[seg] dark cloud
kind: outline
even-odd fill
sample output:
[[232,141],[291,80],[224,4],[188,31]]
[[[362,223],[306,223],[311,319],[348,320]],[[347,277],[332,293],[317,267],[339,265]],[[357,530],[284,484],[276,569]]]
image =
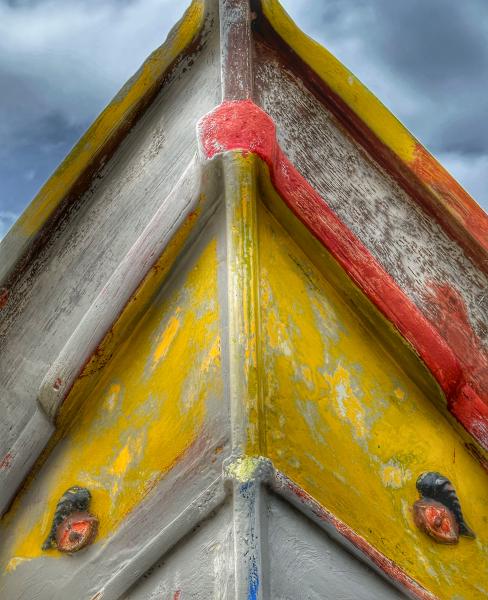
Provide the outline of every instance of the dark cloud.
[[46,179],[63,159],[90,123],[76,125],[68,123],[64,115],[58,112],[47,113],[28,125],[19,126],[16,131],[17,135],[15,139],[11,137],[11,144],[6,152],[4,147],[0,153],[0,179],[2,192],[0,218],[2,212],[14,215],[35,195]]
[[371,37],[371,45],[377,52],[379,59],[389,63],[425,90],[425,94],[441,94],[465,81],[470,83],[488,64],[487,55],[486,34],[483,30],[481,14],[488,15],[488,4],[484,2],[476,2],[478,15],[467,9],[467,3],[451,2],[444,0],[411,0],[407,2],[394,2],[381,0],[375,3],[375,17],[378,24],[377,35]]
[[379,28],[368,42],[371,53],[379,62],[383,62],[401,83],[400,89],[404,90],[406,85],[410,85],[410,93],[419,99],[412,121],[414,128],[418,127],[419,137],[436,153],[459,153],[469,155],[488,154],[488,117],[488,97],[486,93],[488,82],[488,2],[459,3],[442,0],[412,0],[407,3],[396,3],[380,0],[376,5],[375,15]]
[[136,70],[152,50],[160,45],[189,2],[183,0],[0,0],[0,239],[84,131],[122,85]]
[[11,225],[20,211],[37,192],[45,180],[61,161],[90,122],[70,121],[68,115],[59,109],[52,108],[49,97],[44,94],[36,75],[20,75],[7,70],[4,65],[0,65],[0,116],[0,195],[0,234]]
[[[151,51],[160,44],[169,29],[177,20],[190,0],[0,0],[0,237],[94,118]],[[488,2],[484,0],[411,0],[407,1],[377,0],[283,0],[283,4],[304,30],[327,47],[359,77],[453,173],[478,201],[488,208],[488,94]]]

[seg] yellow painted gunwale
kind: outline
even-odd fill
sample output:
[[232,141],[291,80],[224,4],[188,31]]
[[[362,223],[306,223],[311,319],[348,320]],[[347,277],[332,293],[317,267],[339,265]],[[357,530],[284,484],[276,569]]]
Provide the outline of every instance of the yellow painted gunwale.
[[418,142],[397,118],[362,84],[360,80],[324,47],[301,31],[277,0],[261,0],[264,15],[278,34],[321,79],[344,101],[379,138],[386,145],[400,158],[408,164],[415,159],[415,149]]

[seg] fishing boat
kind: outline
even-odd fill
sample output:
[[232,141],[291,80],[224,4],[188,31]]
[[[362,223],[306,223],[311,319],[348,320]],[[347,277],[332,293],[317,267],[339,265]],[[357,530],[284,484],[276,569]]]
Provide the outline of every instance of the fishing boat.
[[299,30],[276,0],[195,0],[169,35],[96,120],[12,228],[0,245],[0,396],[1,598],[6,600],[301,599],[479,599],[488,595],[488,377],[487,274],[488,219],[485,213],[387,109],[335,57]]

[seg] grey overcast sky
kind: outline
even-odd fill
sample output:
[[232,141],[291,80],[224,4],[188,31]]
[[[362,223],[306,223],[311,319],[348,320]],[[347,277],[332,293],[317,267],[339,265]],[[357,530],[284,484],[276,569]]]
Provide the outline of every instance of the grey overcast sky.
[[[190,0],[0,0],[0,238],[5,233],[58,164],[97,115],[153,49],[161,44],[170,28],[180,17]],[[412,132],[452,173],[487,211],[488,203],[488,0],[282,0],[283,5],[302,29],[329,49],[391,109]]]

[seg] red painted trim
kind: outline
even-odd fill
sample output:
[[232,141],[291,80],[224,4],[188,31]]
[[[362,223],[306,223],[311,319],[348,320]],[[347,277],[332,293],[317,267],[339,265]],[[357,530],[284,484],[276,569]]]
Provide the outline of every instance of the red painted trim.
[[423,311],[434,324],[436,328],[464,366],[465,373],[477,395],[488,400],[488,353],[482,342],[473,330],[466,305],[462,296],[454,286],[444,282],[432,281],[427,281],[423,296]]
[[477,394],[476,385],[467,369],[435,327],[406,295],[361,242],[337,216],[290,162],[277,143],[275,126],[271,118],[251,101],[224,102],[199,122],[200,143],[204,156],[210,158],[224,151],[238,150],[255,153],[268,165],[273,185],[286,204],[319,241],[325,246],[356,284],[415,349],[435,377],[446,396],[449,408],[456,418],[481,445],[488,449],[488,407]]
[[395,563],[384,555],[342,521],[336,517],[299,486],[279,471],[276,470],[273,483],[273,490],[288,500],[291,495],[296,502],[305,508],[305,514],[310,513],[314,518],[331,526],[344,538],[371,561],[392,580],[398,583],[412,596],[421,600],[437,600],[436,596],[424,588]]

